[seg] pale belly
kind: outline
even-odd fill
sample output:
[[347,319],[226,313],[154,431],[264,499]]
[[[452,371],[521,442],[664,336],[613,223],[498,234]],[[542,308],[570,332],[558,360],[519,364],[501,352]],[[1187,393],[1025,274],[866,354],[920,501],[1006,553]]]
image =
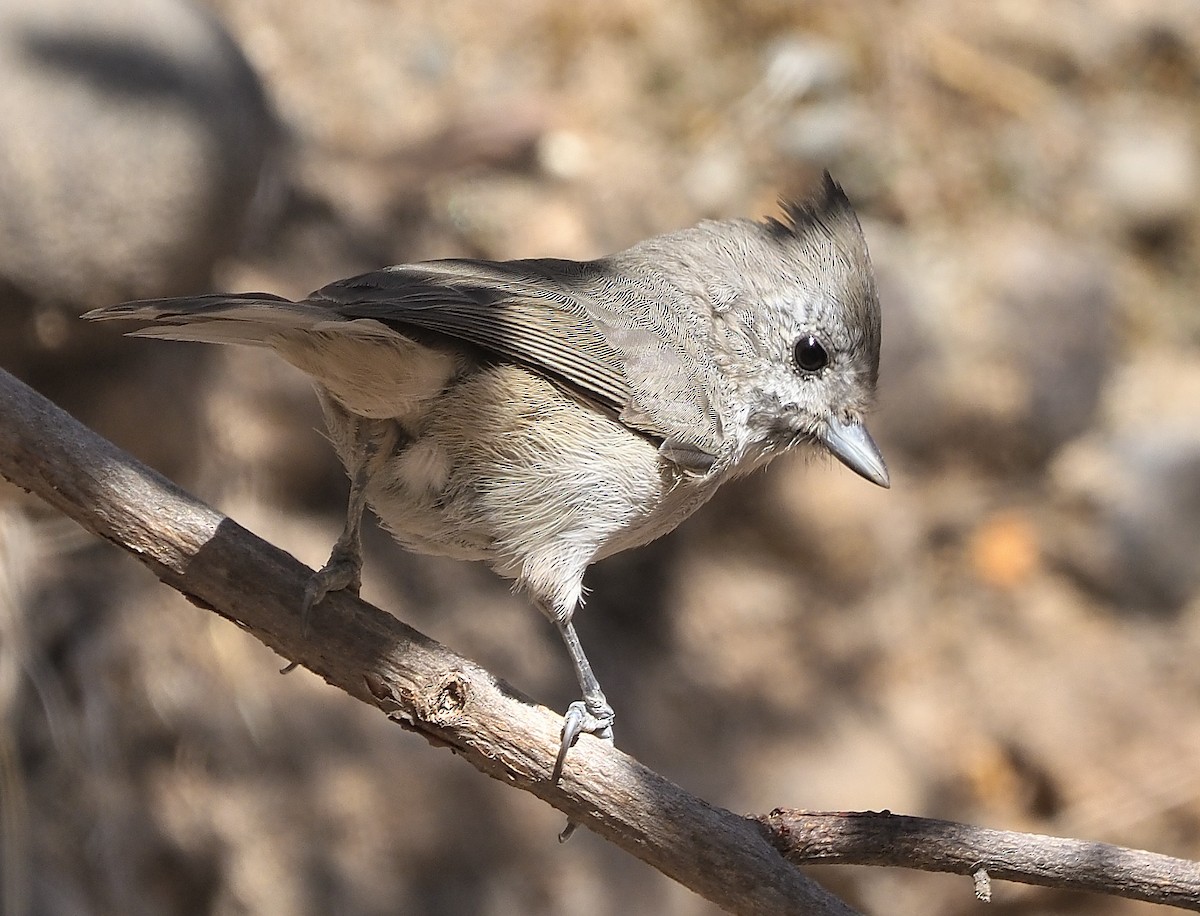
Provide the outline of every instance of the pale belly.
[[[514,365],[499,365],[470,373],[428,404],[428,410],[396,420],[370,420],[372,432],[389,447],[367,487],[368,504],[400,543],[414,551],[486,562],[500,574],[519,579],[539,595],[567,602],[572,596],[562,592],[592,561],[644,543],[669,532],[711,496],[719,481],[685,474],[661,458],[654,443],[570,396],[546,380]],[[346,462],[351,435],[335,414],[327,412],[332,440]]]

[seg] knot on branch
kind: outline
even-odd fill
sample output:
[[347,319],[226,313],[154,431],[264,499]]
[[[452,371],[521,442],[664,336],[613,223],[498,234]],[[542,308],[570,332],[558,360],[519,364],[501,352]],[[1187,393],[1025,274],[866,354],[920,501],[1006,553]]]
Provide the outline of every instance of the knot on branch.
[[418,688],[404,687],[374,672],[364,675],[364,682],[376,705],[392,719],[411,727],[421,723],[437,727],[447,727],[463,710],[471,697],[471,681],[465,671],[456,668],[447,671]]
[[447,674],[436,690],[431,700],[429,718],[437,724],[444,724],[451,718],[459,713],[467,704],[470,693],[470,682],[463,672],[455,671]]

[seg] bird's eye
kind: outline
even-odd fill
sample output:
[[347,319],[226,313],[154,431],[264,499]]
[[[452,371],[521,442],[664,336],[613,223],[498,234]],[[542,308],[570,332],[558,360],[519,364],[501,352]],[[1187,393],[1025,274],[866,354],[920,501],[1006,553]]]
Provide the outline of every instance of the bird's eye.
[[819,372],[828,364],[829,359],[827,351],[815,336],[808,335],[799,339],[794,346],[794,359],[797,366],[802,372],[809,374]]

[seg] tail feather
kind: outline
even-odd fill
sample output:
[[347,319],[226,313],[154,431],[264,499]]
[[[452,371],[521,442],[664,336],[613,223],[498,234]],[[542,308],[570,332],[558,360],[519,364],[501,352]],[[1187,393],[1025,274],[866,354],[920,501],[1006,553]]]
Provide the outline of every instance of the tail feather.
[[224,344],[265,345],[281,333],[339,320],[328,308],[306,301],[296,302],[267,293],[219,294],[194,297],[141,300],[95,309],[81,316],[90,320],[129,320],[146,322],[147,326],[131,331],[130,336]]
[[90,320],[129,319],[159,320],[186,319],[190,316],[210,316],[214,313],[250,306],[268,309],[297,304],[285,298],[269,293],[245,293],[241,294],[214,294],[189,297],[136,300],[95,309],[85,313],[82,318]]
[[357,318],[339,314],[336,303],[326,300],[296,302],[265,293],[135,301],[89,311],[82,317],[94,320],[127,320],[137,324],[130,336],[271,348],[292,365],[309,374],[345,408],[363,417],[392,418],[437,395],[456,371],[460,361],[452,354],[424,348],[376,318]]
[[250,325],[245,322],[205,321],[184,325],[153,325],[127,332],[126,336],[140,338],[251,346],[268,346],[272,330],[262,325]]

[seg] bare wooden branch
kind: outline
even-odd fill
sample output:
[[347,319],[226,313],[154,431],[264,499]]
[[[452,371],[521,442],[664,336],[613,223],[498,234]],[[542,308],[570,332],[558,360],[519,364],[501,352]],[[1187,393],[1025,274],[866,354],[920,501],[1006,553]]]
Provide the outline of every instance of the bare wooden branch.
[[811,812],[777,809],[760,819],[780,852],[794,864],[832,863],[893,866],[966,875],[974,877],[977,894],[988,893],[988,877],[1052,887],[1084,890],[1200,911],[1200,863],[1111,845],[1049,836],[995,830],[941,820],[897,815],[887,812]]
[[313,613],[307,633],[302,632],[298,611],[310,570],[288,554],[264,542],[109,443],[8,374],[0,370],[0,474],[37,495],[92,532],[131,552],[161,579],[196,603],[229,619],[287,658],[299,662],[354,697],[377,707],[436,746],[447,746],[486,774],[534,794],[607,839],[730,912],[750,914],[806,913],[821,916],[854,916],[854,910],[803,876],[780,856],[757,823],[691,795],[619,751],[584,735],[570,754],[562,780],[555,786],[548,781],[559,742],[560,716],[535,704],[475,664],[352,595],[334,594]]
[[853,916],[854,910],[802,876],[790,862],[890,865],[971,875],[977,893],[988,894],[990,877],[1104,893],[1200,911],[1200,863],[1094,843],[993,830],[881,812],[821,814],[779,810],[757,820],[744,818],[692,796],[626,755],[584,735],[571,754],[561,783],[548,782],[558,742],[559,716],[527,699],[477,665],[352,595],[334,594],[314,614],[307,633],[301,631],[298,610],[310,570],[145,467],[0,370],[0,475],[36,494],[92,532],[133,553],[161,579],[196,603],[229,619],[289,659],[296,660],[352,696],[377,707],[436,746],[448,746],[481,771],[531,793],[732,913]]

